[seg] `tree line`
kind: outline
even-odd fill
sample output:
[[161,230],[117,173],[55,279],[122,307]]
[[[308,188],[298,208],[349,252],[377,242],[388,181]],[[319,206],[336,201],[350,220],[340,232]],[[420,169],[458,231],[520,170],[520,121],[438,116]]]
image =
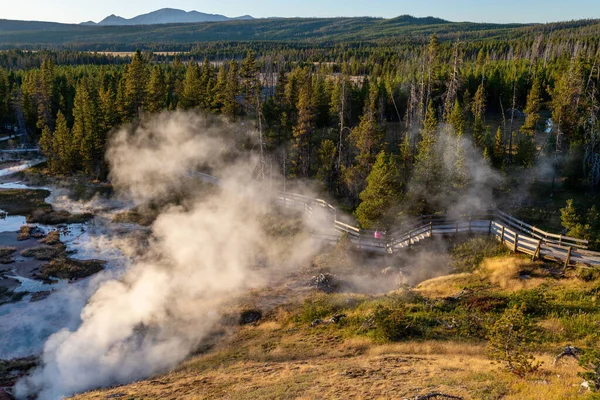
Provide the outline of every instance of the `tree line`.
[[[539,37],[520,41],[442,42],[433,34],[428,43],[417,45],[346,47],[290,49],[279,47],[258,57],[250,44],[245,56],[218,62],[207,57],[198,63],[194,55],[162,56],[137,51],[125,64],[92,57],[82,64],[74,54],[60,56],[65,60],[73,56],[73,63],[56,64],[57,56],[45,57],[36,68],[0,67],[0,122],[15,123],[17,114],[22,111],[30,136],[37,139],[48,158],[51,173],[66,174],[81,171],[95,177],[106,177],[104,151],[111,129],[145,115],[167,110],[195,110],[222,115],[231,120],[245,118],[262,130],[263,146],[277,168],[288,178],[318,178],[324,189],[354,211],[363,228],[382,227],[396,215],[441,212],[448,204],[440,199],[470,189],[469,159],[474,151],[491,166],[502,173],[533,167],[540,157],[550,160],[560,178],[588,193],[595,193],[600,183],[600,140],[598,134],[598,85],[600,73],[597,41]],[[322,57],[325,52],[335,57]]]

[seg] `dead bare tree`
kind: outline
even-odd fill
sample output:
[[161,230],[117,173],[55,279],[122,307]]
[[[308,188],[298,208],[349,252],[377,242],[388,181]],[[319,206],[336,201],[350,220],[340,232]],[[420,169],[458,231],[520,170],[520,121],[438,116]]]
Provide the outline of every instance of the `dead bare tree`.
[[445,97],[444,108],[444,120],[448,120],[453,108],[454,103],[457,97],[458,90],[459,86],[459,52],[460,40],[457,40],[454,46],[453,63],[453,69],[451,77],[448,86]]

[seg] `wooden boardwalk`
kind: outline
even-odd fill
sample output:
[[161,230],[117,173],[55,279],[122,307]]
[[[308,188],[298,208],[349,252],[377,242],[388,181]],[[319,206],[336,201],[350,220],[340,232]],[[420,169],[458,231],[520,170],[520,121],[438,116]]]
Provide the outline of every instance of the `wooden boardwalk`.
[[[283,207],[296,209],[306,213],[319,222],[314,224],[315,228],[311,233],[317,238],[326,242],[336,243],[345,235],[362,250],[377,253],[392,254],[434,237],[444,237],[460,235],[482,235],[494,238],[516,253],[529,254],[533,260],[543,259],[561,263],[565,266],[580,265],[591,267],[600,267],[600,252],[589,251],[587,241],[544,231],[517,219],[508,214],[496,209],[483,213],[475,213],[468,215],[427,215],[406,220],[390,231],[385,233],[381,239],[375,239],[375,231],[361,229],[339,219],[341,215],[334,206],[324,200],[287,192],[279,192],[275,198]],[[195,172],[190,174],[206,182],[219,185],[221,179],[204,173]]]
[[502,243],[514,252],[528,254],[533,260],[542,259],[560,262],[565,266],[580,265],[591,267],[600,267],[600,253],[587,250],[588,241],[546,232],[517,219],[499,210],[494,210],[484,213],[454,216],[446,215],[427,215],[407,220],[383,235],[382,239],[375,239],[375,231],[360,229],[350,224],[338,220],[337,209],[323,200],[290,193],[280,193],[277,198],[285,207],[303,210],[311,215],[319,210],[322,218],[328,215],[331,223],[313,232],[315,236],[325,241],[337,242],[344,234],[362,250],[380,253],[393,254],[404,249],[409,248],[421,241],[436,237],[444,237],[460,235],[483,235],[492,237]]

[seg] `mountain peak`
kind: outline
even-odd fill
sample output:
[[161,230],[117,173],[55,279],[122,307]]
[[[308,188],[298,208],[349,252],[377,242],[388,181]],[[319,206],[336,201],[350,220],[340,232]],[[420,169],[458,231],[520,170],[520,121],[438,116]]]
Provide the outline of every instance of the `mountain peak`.
[[[181,9],[167,8],[163,8],[149,13],[139,15],[135,17],[128,19],[112,14],[96,24],[99,25],[107,26],[124,25],[151,25],[160,24],[183,23],[216,22],[235,20],[250,20],[255,18],[248,15],[232,18],[223,15],[215,14],[209,14],[196,11],[191,11],[187,12]],[[92,21],[82,23],[82,25],[96,25]]]

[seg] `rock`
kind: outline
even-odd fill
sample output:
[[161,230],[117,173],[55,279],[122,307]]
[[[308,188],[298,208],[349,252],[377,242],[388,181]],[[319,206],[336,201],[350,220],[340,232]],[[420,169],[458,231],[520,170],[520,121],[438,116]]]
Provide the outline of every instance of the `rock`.
[[314,276],[311,280],[311,286],[315,286],[316,289],[327,293],[332,293],[337,289],[338,285],[336,281],[335,276],[327,273],[325,274],[321,274]]
[[589,391],[591,390],[591,386],[589,382],[586,380],[585,380],[581,383],[580,387],[581,391]]
[[246,310],[241,313],[240,318],[240,325],[245,325],[255,323],[261,320],[262,318],[262,312],[259,310]]
[[335,314],[327,321],[330,323],[337,323],[343,318],[347,318],[346,314]]

